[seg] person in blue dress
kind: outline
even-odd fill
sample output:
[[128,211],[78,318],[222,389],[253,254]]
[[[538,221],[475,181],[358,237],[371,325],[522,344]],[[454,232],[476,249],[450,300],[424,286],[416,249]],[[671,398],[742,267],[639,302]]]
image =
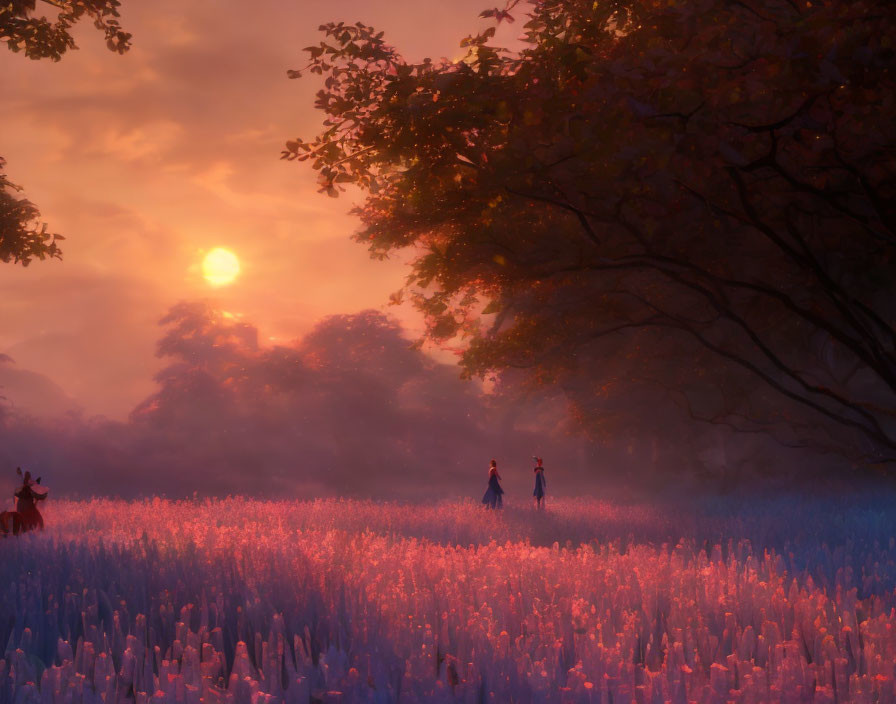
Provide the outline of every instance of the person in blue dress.
[[535,475],[535,486],[533,494],[536,502],[536,509],[543,509],[544,507],[545,492],[546,482],[545,482],[543,462],[542,458],[535,457],[537,464],[533,471]]
[[499,482],[501,478],[498,472],[496,460],[492,459],[490,464],[489,471],[488,487],[482,500],[487,509],[491,509],[502,508],[502,496],[504,492]]

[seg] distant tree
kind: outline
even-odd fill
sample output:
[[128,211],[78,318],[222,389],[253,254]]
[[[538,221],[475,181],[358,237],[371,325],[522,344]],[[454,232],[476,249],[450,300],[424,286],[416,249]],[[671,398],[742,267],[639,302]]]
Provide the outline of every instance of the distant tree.
[[[381,484],[384,478],[408,480],[416,464],[436,472],[440,462],[456,467],[472,446],[481,452],[488,441],[481,425],[487,417],[485,401],[443,366],[410,346],[399,325],[378,311],[326,317],[303,338],[291,345],[259,346],[256,328],[203,302],[187,302],[172,307],[161,322],[167,328],[158,346],[158,355],[170,362],[155,376],[159,389],[134,408],[128,430],[140,438],[201,457],[201,462],[216,470],[242,463],[251,468],[263,458],[268,472],[275,468],[282,479],[297,479],[317,464],[326,470],[319,480],[344,490]],[[359,473],[359,466],[377,470]]]
[[[123,31],[118,23],[120,0],[41,0],[54,12],[55,18],[34,15],[37,5],[36,0],[10,0],[0,6],[0,39],[12,52],[23,52],[30,59],[48,58],[57,62],[68,50],[77,48],[70,29],[82,19],[90,19],[96,28],[104,33],[108,49],[122,54],[129,48],[131,35]],[[0,262],[27,265],[35,258],[42,259],[62,256],[56,241],[65,239],[59,235],[48,232],[46,224],[41,224],[39,209],[28,200],[17,195],[22,189],[8,180],[3,171],[5,161],[0,157]]]
[[524,367],[532,380],[567,388],[585,424],[599,423],[607,404],[646,392],[672,398],[689,416],[746,432],[770,432],[787,444],[848,453],[861,463],[896,462],[896,94],[894,90],[896,5],[882,0],[539,0],[526,5],[516,1],[482,14],[506,22],[526,8],[524,47],[515,53],[493,46],[494,27],[464,40],[465,59],[409,63],[373,29],[360,23],[323,25],[324,42],[309,48],[308,72],[327,76],[315,105],[326,113],[323,131],[313,139],[288,141],[282,158],[310,161],[330,197],[350,183],[366,192],[358,237],[378,258],[405,247],[416,252],[405,293],[427,315],[429,337],[441,341],[467,336],[463,364],[470,375]]

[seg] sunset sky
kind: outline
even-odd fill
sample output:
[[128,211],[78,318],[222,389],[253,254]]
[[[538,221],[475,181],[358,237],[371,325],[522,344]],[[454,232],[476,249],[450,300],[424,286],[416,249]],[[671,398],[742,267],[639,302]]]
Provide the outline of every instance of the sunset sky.
[[[302,48],[320,40],[317,28],[323,21],[363,21],[379,28],[409,58],[456,56],[460,39],[481,26],[482,0],[451,2],[391,0],[384,3],[262,0],[250,4],[232,1],[124,2],[122,25],[134,35],[132,49],[122,57],[109,52],[88,22],[76,30],[79,47],[57,63],[29,60],[8,51],[0,52],[0,131],[8,175],[40,209],[51,230],[65,235],[64,260],[5,267],[0,272],[0,350],[14,359],[17,367],[47,375],[87,413],[122,418],[155,388],[151,376],[163,363],[154,356],[160,317],[177,301],[210,298],[258,327],[262,341],[287,342],[307,332],[324,315],[380,307],[414,328],[414,313],[386,306],[387,297],[404,283],[402,262],[375,263],[349,236],[357,225],[347,213],[353,197],[330,199],[317,193],[314,172],[308,167],[278,160],[285,139],[315,134],[322,116],[312,108],[317,79],[288,80],[286,70],[304,65]],[[226,247],[238,255],[242,271],[232,285],[212,288],[202,276],[201,259],[214,247]],[[509,40],[519,31],[513,26],[504,30]]]

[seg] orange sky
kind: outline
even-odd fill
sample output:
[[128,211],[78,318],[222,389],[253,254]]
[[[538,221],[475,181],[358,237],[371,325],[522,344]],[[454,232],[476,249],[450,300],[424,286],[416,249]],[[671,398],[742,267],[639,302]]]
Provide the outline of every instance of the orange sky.
[[[39,207],[52,230],[65,234],[64,261],[0,267],[0,351],[11,355],[19,367],[38,371],[54,379],[88,413],[122,417],[154,387],[150,376],[162,363],[153,357],[159,318],[176,301],[208,297],[259,326],[263,334],[283,343],[305,332],[323,315],[376,306],[413,323],[413,313],[385,306],[387,295],[401,286],[405,274],[399,262],[376,263],[348,237],[357,225],[347,214],[352,198],[329,199],[316,193],[315,174],[307,166],[278,161],[279,151],[287,138],[313,136],[322,116],[311,107],[318,84],[313,78],[289,81],[285,71],[305,64],[300,49],[319,40],[317,25],[330,20],[363,21],[378,27],[409,59],[458,55],[458,40],[483,25],[477,17],[486,0],[385,0],[375,3],[341,1],[125,0],[122,23],[134,36],[132,51],[121,57],[106,51],[100,35],[87,25],[76,32],[80,48],[57,63],[31,61],[5,50],[0,53],[0,154],[7,159],[7,173]],[[212,290],[201,277],[202,253],[215,246],[229,247],[240,256],[243,271],[235,285]],[[519,24],[503,30],[513,37]]]

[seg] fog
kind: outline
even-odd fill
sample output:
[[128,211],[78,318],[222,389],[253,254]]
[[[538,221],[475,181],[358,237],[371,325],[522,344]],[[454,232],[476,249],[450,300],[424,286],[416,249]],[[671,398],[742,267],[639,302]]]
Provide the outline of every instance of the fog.
[[163,319],[157,352],[167,365],[155,377],[156,391],[139,403],[125,422],[86,416],[62,390],[37,372],[18,369],[11,358],[0,363],[3,402],[0,429],[0,486],[11,489],[16,465],[30,470],[59,495],[170,496],[245,494],[261,496],[363,496],[385,499],[428,499],[481,494],[485,487],[488,461],[497,458],[509,496],[524,500],[532,496],[532,454],[545,456],[550,490],[575,492],[583,482],[592,485],[599,477],[595,448],[569,431],[565,401],[543,395],[527,398],[484,392],[480,382],[461,380],[458,366],[438,362],[414,347],[397,323],[376,310],[324,318],[309,334],[289,345],[262,345],[256,327],[203,301],[176,304]]

